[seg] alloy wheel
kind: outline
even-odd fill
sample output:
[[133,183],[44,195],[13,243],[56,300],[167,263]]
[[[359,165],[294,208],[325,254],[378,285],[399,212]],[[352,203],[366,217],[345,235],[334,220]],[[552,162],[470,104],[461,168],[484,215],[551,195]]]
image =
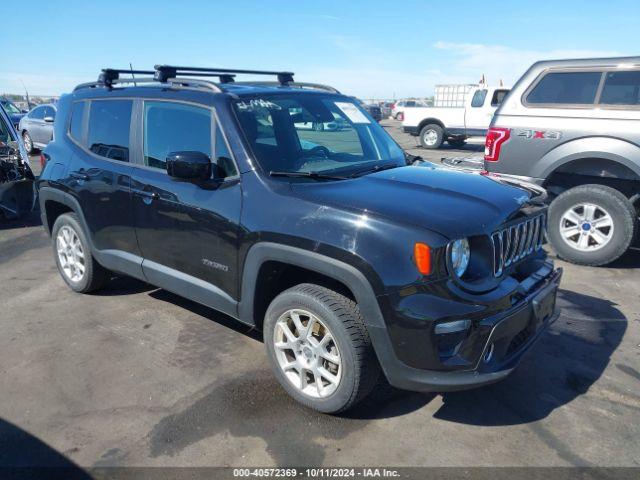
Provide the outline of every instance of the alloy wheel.
[[340,383],[342,372],[342,360],[336,343],[333,334],[322,320],[310,312],[302,309],[292,309],[283,313],[276,322],[273,339],[275,348],[275,355],[279,366],[291,384],[301,392],[313,398],[325,398],[333,394]]
[[426,145],[431,146],[435,145],[438,139],[438,133],[434,130],[430,129],[425,132],[423,136],[424,142]]
[[57,233],[56,242],[56,247],[60,266],[64,275],[72,282],[78,282],[82,280],[86,269],[85,257],[82,245],[77,233],[69,225],[63,225]]
[[568,245],[577,250],[587,252],[598,250],[606,245],[611,241],[614,231],[614,227],[613,218],[605,209],[598,205],[587,203],[580,203],[570,208],[561,216],[559,229],[561,237]]

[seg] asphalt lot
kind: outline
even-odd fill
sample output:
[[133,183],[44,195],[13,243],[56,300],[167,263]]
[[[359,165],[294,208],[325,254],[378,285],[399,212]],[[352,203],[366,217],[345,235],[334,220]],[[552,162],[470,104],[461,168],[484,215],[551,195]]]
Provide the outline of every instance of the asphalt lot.
[[[100,293],[82,296],[68,289],[56,271],[49,240],[35,215],[0,226],[0,465],[65,465],[69,461],[81,466],[267,466],[272,465],[443,466],[640,466],[640,252],[632,252],[610,268],[584,268],[557,262],[566,269],[558,302],[563,314],[510,378],[499,384],[473,391],[436,395],[399,392],[381,393],[340,418],[317,414],[299,406],[284,393],[270,373],[264,348],[258,337],[225,316],[133,279],[116,278]],[[481,151],[480,145],[426,152],[415,148],[415,138],[400,134],[396,125],[385,121],[393,135],[412,152],[437,161],[441,156],[473,155]]]

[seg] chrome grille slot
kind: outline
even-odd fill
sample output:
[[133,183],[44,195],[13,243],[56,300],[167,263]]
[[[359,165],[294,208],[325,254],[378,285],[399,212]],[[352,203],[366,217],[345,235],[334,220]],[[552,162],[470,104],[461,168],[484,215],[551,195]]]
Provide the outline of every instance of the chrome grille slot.
[[544,213],[531,217],[527,218],[518,223],[511,225],[493,233],[490,238],[493,250],[493,273],[495,277],[501,276],[506,268],[516,263],[541,248],[544,240],[546,221],[546,215]]

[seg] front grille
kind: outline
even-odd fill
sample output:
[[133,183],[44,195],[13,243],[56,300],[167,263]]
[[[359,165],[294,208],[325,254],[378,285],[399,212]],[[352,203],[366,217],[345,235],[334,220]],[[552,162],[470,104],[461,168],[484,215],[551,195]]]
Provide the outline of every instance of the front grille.
[[491,235],[491,240],[493,251],[493,272],[495,277],[501,276],[505,269],[515,264],[535,251],[540,249],[544,240],[546,225],[546,215],[543,213],[525,219],[502,229],[496,232]]

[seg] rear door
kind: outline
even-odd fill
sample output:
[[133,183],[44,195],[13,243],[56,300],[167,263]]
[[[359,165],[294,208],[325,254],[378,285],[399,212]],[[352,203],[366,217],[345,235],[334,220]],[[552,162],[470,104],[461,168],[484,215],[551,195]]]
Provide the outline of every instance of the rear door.
[[141,278],[141,259],[134,231],[130,188],[132,168],[130,162],[131,126],[132,100],[115,98],[106,100],[78,101],[71,105],[71,118],[69,126],[68,135],[76,146],[73,152],[66,182],[80,202],[98,260],[107,267]]
[[[224,134],[217,123],[214,109],[208,106],[172,101],[145,100],[138,105],[140,116],[140,163],[134,169],[132,188],[134,213],[137,237],[144,258],[143,271],[151,283],[235,316],[235,300],[238,294],[237,273],[238,238],[241,203],[241,189],[238,172]],[[170,177],[166,171],[166,158],[169,153],[178,151],[196,151],[206,153],[218,167],[218,179],[197,183]]]

